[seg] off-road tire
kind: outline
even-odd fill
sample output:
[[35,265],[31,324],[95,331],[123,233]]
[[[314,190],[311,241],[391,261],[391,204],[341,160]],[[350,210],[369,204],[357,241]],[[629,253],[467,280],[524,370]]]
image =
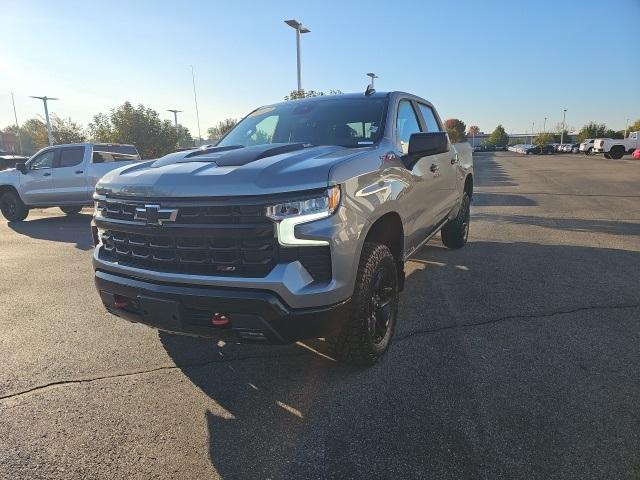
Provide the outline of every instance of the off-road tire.
[[[327,339],[335,358],[340,361],[360,366],[367,366],[375,364],[386,352],[391,342],[397,321],[398,295],[399,287],[397,263],[390,250],[386,245],[366,242],[363,248],[359,264],[354,293],[351,300],[351,311],[348,319],[335,334]],[[376,289],[375,283],[382,271],[391,285],[387,287],[390,300],[386,312],[389,316],[384,335],[377,343],[370,330],[370,321],[377,322],[371,311]]]
[[469,232],[470,214],[470,200],[468,195],[464,192],[460,208],[456,217],[448,221],[442,229],[441,234],[442,243],[447,247],[453,249],[457,249],[463,247],[467,241]]
[[18,222],[23,220],[28,216],[29,210],[16,193],[12,191],[8,191],[1,195],[0,196],[0,210],[6,219],[11,222]]
[[76,215],[80,213],[82,209],[82,207],[70,206],[66,206],[64,207],[59,207],[62,212],[69,216]]
[[610,150],[609,154],[611,158],[616,160],[620,159],[624,156],[625,152],[625,151],[624,147],[620,146],[615,146]]

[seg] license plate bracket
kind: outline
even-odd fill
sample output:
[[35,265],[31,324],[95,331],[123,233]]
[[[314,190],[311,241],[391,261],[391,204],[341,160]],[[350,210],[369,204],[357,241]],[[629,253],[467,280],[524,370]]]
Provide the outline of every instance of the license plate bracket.
[[178,329],[181,325],[179,303],[173,300],[160,299],[152,297],[140,296],[138,299],[140,307],[140,314],[144,323],[160,328],[173,329]]

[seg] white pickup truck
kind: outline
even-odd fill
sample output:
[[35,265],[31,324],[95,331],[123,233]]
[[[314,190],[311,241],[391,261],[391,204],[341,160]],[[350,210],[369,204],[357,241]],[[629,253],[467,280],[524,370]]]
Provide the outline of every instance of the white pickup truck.
[[16,168],[0,172],[0,210],[5,218],[10,221],[21,221],[26,218],[31,208],[60,207],[65,214],[70,215],[79,213],[82,207],[91,205],[95,186],[98,180],[111,170],[140,160],[140,156],[134,145],[84,143],[76,144],[58,145],[42,149],[27,161],[17,163]]
[[635,149],[640,148],[640,132],[631,132],[626,139],[621,139],[599,138],[594,140],[593,149],[593,153],[604,153],[605,158],[620,159],[626,153],[632,154]]

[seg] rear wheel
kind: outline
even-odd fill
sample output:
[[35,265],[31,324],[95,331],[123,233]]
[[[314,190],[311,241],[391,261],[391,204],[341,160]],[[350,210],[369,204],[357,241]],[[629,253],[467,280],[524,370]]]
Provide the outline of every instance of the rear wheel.
[[69,206],[67,207],[59,207],[61,211],[67,215],[75,215],[79,214],[83,207],[79,207]]
[[359,265],[355,288],[352,300],[352,310],[348,320],[333,337],[328,339],[333,353],[338,360],[364,366],[376,363],[388,349],[395,329],[397,315],[399,286],[397,263],[388,246],[376,243],[365,243]]
[[588,155],[587,156],[592,154],[592,147],[590,147],[584,152],[586,154],[584,155]]
[[21,200],[15,192],[10,191],[0,195],[0,210],[6,219],[11,222],[16,222],[24,220],[27,216],[29,212],[28,208]]
[[623,146],[618,145],[611,148],[609,154],[612,159],[620,159],[624,156],[625,150]]
[[463,247],[467,242],[469,232],[470,214],[470,199],[466,192],[463,195],[460,209],[456,217],[450,220],[441,230],[441,238],[444,245],[449,248],[454,249]]

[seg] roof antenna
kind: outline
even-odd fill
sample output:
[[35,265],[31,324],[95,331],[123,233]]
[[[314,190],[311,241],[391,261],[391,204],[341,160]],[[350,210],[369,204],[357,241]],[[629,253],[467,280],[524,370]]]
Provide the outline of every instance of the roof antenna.
[[367,87],[366,91],[365,92],[365,96],[369,96],[375,93],[374,84],[374,79],[379,77],[374,73],[367,73],[366,75],[371,78],[371,82]]

